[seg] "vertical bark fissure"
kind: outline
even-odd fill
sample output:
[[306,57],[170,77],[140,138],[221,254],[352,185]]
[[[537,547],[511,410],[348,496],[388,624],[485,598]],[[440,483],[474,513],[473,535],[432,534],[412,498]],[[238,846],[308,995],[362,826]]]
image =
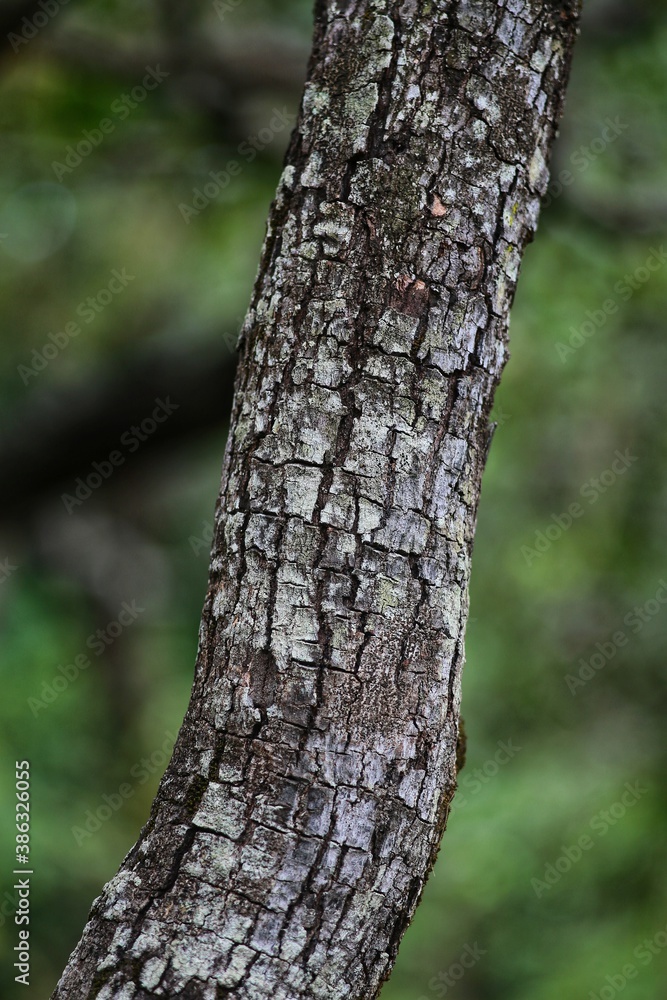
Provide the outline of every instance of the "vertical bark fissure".
[[269,222],[256,284],[240,340],[241,356],[223,475],[192,698],[173,755],[141,837],[97,902],[54,995],[57,1000],[140,1000],[153,996],[290,1000],[372,998],[389,972],[437,852],[455,786],[461,674],[470,560],[481,476],[491,436],[488,417],[506,354],[507,320],[522,251],[534,232],[550,148],[563,99],[578,10],[569,0],[404,0],[321,0],[316,7],[315,41],[302,106]]

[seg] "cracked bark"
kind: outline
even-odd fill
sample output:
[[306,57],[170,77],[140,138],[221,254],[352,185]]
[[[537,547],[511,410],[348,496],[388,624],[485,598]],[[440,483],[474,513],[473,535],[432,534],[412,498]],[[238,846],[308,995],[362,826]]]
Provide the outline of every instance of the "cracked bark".
[[135,1000],[155,996],[238,1000],[373,998],[390,969],[435,857],[456,783],[456,753],[470,558],[482,470],[491,435],[488,416],[506,354],[507,320],[522,251],[535,229],[549,151],[561,108],[578,13],[571,3],[548,0],[319,1],[308,81],[269,224],[254,293],[241,336],[241,352],[192,697],[170,765],[139,841],[93,906],[86,929],[53,996],[59,1000]]

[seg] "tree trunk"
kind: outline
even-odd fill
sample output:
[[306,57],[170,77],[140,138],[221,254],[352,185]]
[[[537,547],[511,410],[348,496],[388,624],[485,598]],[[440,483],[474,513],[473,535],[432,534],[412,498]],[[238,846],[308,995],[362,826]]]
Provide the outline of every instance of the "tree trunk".
[[373,998],[388,974],[437,852],[455,785],[461,673],[470,559],[482,470],[491,436],[488,414],[506,354],[507,318],[523,248],[533,234],[548,173],[545,164],[560,113],[578,12],[571,0],[403,0],[319,0],[308,82],[269,224],[242,345],[192,697],[176,747],[141,838],[100,896],[54,995],[59,1000],[138,1000],[151,996],[251,1000]]

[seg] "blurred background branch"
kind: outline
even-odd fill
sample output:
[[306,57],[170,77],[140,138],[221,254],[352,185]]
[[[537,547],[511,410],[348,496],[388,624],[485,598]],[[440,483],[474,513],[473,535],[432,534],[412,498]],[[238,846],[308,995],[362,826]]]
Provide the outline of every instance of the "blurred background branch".
[[11,485],[0,497],[0,519],[27,520],[46,499],[68,486],[97,459],[102,459],[119,446],[122,435],[134,425],[140,425],[153,408],[157,398],[170,398],[178,409],[153,440],[147,439],[142,454],[164,451],[170,453],[189,438],[224,426],[228,416],[226,402],[231,399],[236,359],[235,353],[224,342],[218,347],[213,336],[209,345],[194,354],[187,348],[187,337],[183,346],[170,345],[166,348],[134,351],[88,373],[85,381],[43,392],[36,391],[25,398],[6,421],[0,435],[0,481]]

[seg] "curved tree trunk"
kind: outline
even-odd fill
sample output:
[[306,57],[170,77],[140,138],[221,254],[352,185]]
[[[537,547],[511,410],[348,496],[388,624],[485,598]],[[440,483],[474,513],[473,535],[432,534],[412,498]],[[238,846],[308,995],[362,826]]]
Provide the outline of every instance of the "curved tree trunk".
[[507,318],[523,248],[533,233],[547,176],[545,163],[560,112],[578,11],[569,0],[438,0],[390,4],[384,0],[330,0],[317,6],[314,48],[300,114],[271,216],[254,294],[242,335],[242,349],[191,702],[171,761],[142,836],[93,907],[87,926],[54,995],[58,1000],[163,997],[254,1000],[373,998],[389,972],[435,857],[455,786],[460,683],[471,549],[481,477],[491,432],[487,416],[506,353]]

